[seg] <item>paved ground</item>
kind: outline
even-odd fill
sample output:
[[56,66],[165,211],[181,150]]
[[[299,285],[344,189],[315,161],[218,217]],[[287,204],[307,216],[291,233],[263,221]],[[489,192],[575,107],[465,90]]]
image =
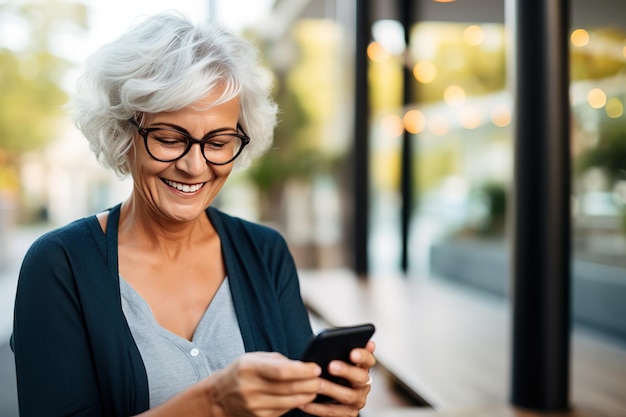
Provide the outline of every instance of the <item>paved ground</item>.
[[8,344],[0,345],[0,417],[18,417],[17,394],[15,379],[15,373],[13,359],[13,354]]

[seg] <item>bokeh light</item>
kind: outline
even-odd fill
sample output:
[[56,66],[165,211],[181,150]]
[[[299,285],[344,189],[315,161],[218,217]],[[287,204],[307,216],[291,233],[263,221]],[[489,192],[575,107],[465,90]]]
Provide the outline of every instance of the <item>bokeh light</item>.
[[589,42],[590,36],[589,38],[589,33],[584,29],[575,29],[570,36],[571,42],[574,46],[579,47],[586,46]]
[[619,98],[613,97],[609,99],[608,98],[605,109],[608,117],[613,118],[618,118],[622,116],[624,112],[624,106],[622,101]]
[[512,117],[511,113],[508,107],[504,106],[497,106],[492,109],[491,115],[491,119],[493,124],[498,127],[506,127],[511,123]]
[[423,131],[426,122],[424,114],[418,110],[410,110],[404,115],[403,119],[405,128],[408,132],[413,134],[417,134]]
[[446,87],[443,94],[444,100],[448,105],[453,106],[457,106],[461,104],[465,101],[466,95],[465,90],[461,86],[455,85],[451,85]]
[[475,25],[470,25],[465,29],[463,33],[463,37],[466,43],[471,46],[477,46],[481,45],[484,40],[485,36],[484,32],[481,26]]
[[606,104],[607,100],[606,93],[602,89],[598,88],[594,88],[589,91],[587,98],[588,102],[590,106],[596,109],[602,108]]
[[368,45],[367,52],[368,58],[374,62],[379,62],[377,63],[383,62],[389,59],[390,55],[380,43],[376,42],[372,42]]
[[399,55],[403,53],[406,46],[404,38],[404,29],[401,23],[397,20],[385,19],[375,21],[372,27],[372,35],[375,41],[383,47],[389,54]]
[[433,82],[437,76],[437,68],[432,62],[428,61],[420,61],[415,64],[413,70],[413,74],[417,81],[421,83],[426,84]]

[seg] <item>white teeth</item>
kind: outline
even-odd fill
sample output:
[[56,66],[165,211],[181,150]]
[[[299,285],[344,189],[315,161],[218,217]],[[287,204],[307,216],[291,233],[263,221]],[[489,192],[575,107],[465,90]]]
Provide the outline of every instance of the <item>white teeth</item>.
[[204,183],[196,184],[192,185],[184,184],[168,180],[164,180],[166,184],[178,190],[186,193],[199,191],[198,190],[204,185]]

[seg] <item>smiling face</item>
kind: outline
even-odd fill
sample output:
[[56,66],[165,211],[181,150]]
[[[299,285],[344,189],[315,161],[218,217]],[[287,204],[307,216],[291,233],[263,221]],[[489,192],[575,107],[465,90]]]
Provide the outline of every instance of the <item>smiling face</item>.
[[[201,147],[195,143],[182,158],[172,162],[161,162],[154,159],[147,153],[143,137],[137,132],[129,157],[129,165],[134,184],[132,198],[139,207],[152,215],[167,221],[180,222],[191,221],[199,217],[211,203],[223,186],[232,170],[233,162],[220,166],[209,164],[202,155]],[[212,94],[195,105],[176,111],[151,114],[148,125],[142,127],[176,129],[186,131],[193,137],[201,138],[211,132],[224,128],[236,134],[240,108],[237,98],[212,107],[208,106],[219,97]]]

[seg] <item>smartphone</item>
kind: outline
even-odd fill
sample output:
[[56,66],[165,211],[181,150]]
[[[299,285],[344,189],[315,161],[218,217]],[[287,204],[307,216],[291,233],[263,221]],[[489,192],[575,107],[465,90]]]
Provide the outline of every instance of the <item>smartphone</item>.
[[[375,327],[372,323],[359,324],[361,325],[330,328],[321,331],[313,337],[300,360],[307,362],[316,362],[322,369],[322,377],[339,384],[349,386],[349,383],[344,379],[333,376],[328,373],[328,364],[333,360],[338,360],[350,363],[349,354],[355,348],[361,348],[365,347],[367,343],[375,332]],[[332,402],[334,400],[326,396],[318,395],[314,402]]]

